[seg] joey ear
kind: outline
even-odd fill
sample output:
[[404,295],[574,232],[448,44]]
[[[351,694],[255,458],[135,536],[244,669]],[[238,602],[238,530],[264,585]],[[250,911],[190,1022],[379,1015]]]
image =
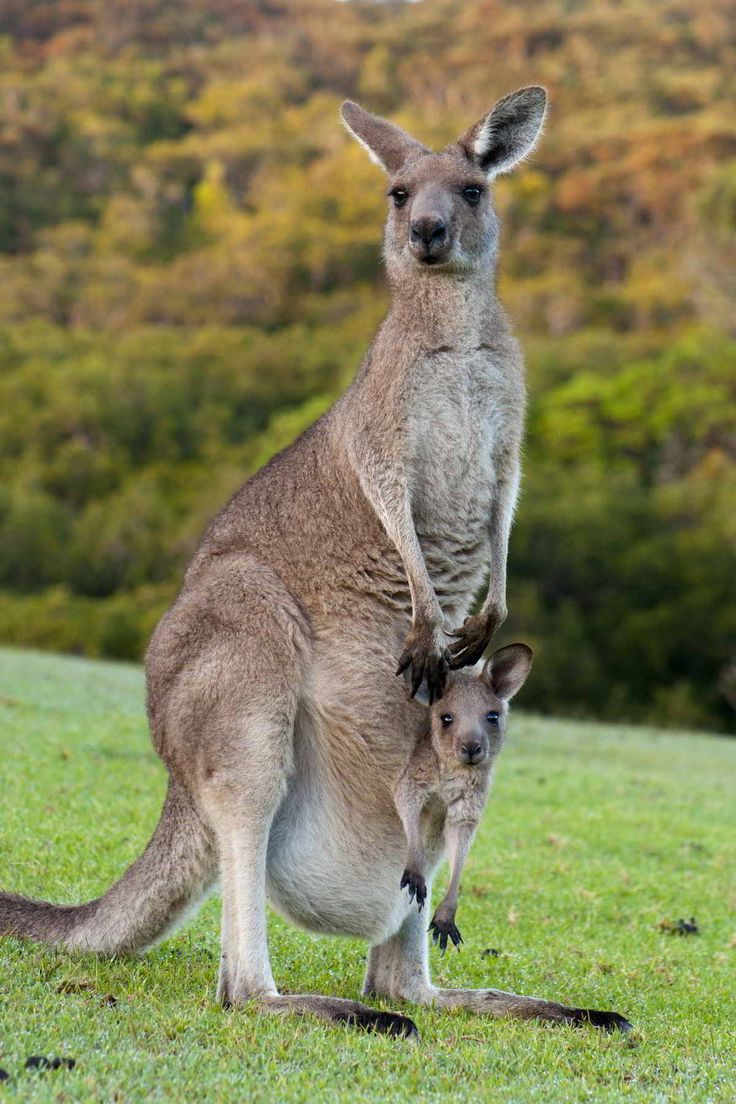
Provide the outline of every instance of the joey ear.
[[465,152],[468,158],[491,176],[509,171],[532,151],[540,135],[546,112],[547,100],[546,90],[540,86],[531,86],[512,93],[500,100],[489,113],[461,135],[457,143]]
[[516,643],[495,651],[485,663],[482,673],[482,677],[497,697],[504,701],[508,701],[512,699],[525,682],[531,668],[533,655],[532,649],[524,643]]
[[390,174],[397,172],[409,156],[429,153],[430,151],[397,126],[380,117],[370,113],[352,101],[345,101],[342,106],[341,115],[345,127],[366,150],[373,161]]

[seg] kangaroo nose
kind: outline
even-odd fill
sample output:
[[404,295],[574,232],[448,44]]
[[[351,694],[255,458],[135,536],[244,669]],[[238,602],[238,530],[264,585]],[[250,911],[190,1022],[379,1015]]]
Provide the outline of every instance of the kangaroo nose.
[[426,246],[442,243],[446,237],[446,224],[441,218],[430,216],[423,216],[411,222],[411,240],[416,243],[422,243]]
[[476,742],[469,742],[462,745],[462,751],[464,760],[469,764],[474,764],[482,757],[482,747],[480,743]]

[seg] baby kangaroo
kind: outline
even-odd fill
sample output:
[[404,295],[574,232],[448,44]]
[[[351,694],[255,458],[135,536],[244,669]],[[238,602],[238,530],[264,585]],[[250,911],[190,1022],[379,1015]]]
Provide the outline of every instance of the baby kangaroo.
[[451,879],[446,893],[433,915],[429,929],[444,953],[449,940],[457,947],[463,940],[455,922],[459,884],[467,854],[486,803],[495,761],[503,745],[509,702],[525,682],[531,667],[533,651],[525,644],[516,643],[494,652],[479,672],[456,673],[441,699],[430,710],[428,727],[420,736],[408,764],[394,790],[395,803],[408,839],[408,855],[400,887],[408,887],[410,899],[416,899],[420,911],[427,897],[425,835],[444,820],[442,832],[444,848],[451,862]]

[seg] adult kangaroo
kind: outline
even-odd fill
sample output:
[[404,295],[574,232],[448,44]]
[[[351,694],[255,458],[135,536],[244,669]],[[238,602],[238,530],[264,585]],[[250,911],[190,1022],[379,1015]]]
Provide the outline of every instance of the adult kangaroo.
[[[69,947],[112,954],[139,951],[160,938],[220,879],[223,899],[219,1001],[228,1006],[255,1000],[264,1012],[302,1012],[399,1035],[417,1031],[409,1018],[330,996],[278,994],[267,948],[266,902],[296,923],[314,931],[362,937],[371,944],[364,994],[504,1016],[627,1026],[622,1017],[492,990],[439,989],[430,983],[425,922],[400,886],[407,842],[391,796],[427,716],[395,670],[404,671],[411,690],[431,702],[441,695],[449,668],[475,663],[504,617],[507,543],[518,486],[524,403],[521,354],[493,289],[499,225],[492,205],[491,180],[529,154],[541,129],[546,105],[545,90],[533,86],[508,96],[449,147],[435,154],[397,127],[349,102],[342,107],[345,125],[389,175],[385,254],[392,304],[349,390],[316,424],[248,481],[211,524],[187,572],[181,593],[155,630],[147,656],[148,708],[153,741],[169,772],[169,789],[160,822],[144,854],[103,897],[82,906],[58,906],[0,893],[0,931]],[[428,826],[427,855],[430,874],[441,859],[441,826]],[[478,615],[466,616],[488,570],[489,590]]]

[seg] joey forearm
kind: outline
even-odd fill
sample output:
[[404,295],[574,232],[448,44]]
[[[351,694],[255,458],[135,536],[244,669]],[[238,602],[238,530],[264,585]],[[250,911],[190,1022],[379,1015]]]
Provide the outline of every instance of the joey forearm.
[[430,925],[434,941],[444,953],[449,940],[457,947],[463,940],[460,932],[455,923],[460,881],[465,861],[476,827],[475,823],[462,822],[446,824],[445,834],[446,844],[450,861],[451,875],[447,891],[434,913]]
[[453,919],[457,905],[460,882],[465,862],[475,830],[475,825],[464,822],[446,827],[446,840],[450,863],[450,881],[444,897],[437,910],[447,914],[451,912]]
[[425,795],[409,774],[402,777],[395,791],[395,804],[404,828],[407,841],[407,850],[404,869],[400,884],[401,888],[408,888],[410,900],[416,899],[418,906],[422,908],[427,896],[427,890],[425,877],[427,864],[421,827],[421,816]]
[[421,828],[421,815],[423,804],[423,794],[408,780],[404,780],[403,784],[398,788],[396,796],[396,804],[406,837],[407,843],[406,866],[418,873],[423,874],[426,868],[426,857]]

